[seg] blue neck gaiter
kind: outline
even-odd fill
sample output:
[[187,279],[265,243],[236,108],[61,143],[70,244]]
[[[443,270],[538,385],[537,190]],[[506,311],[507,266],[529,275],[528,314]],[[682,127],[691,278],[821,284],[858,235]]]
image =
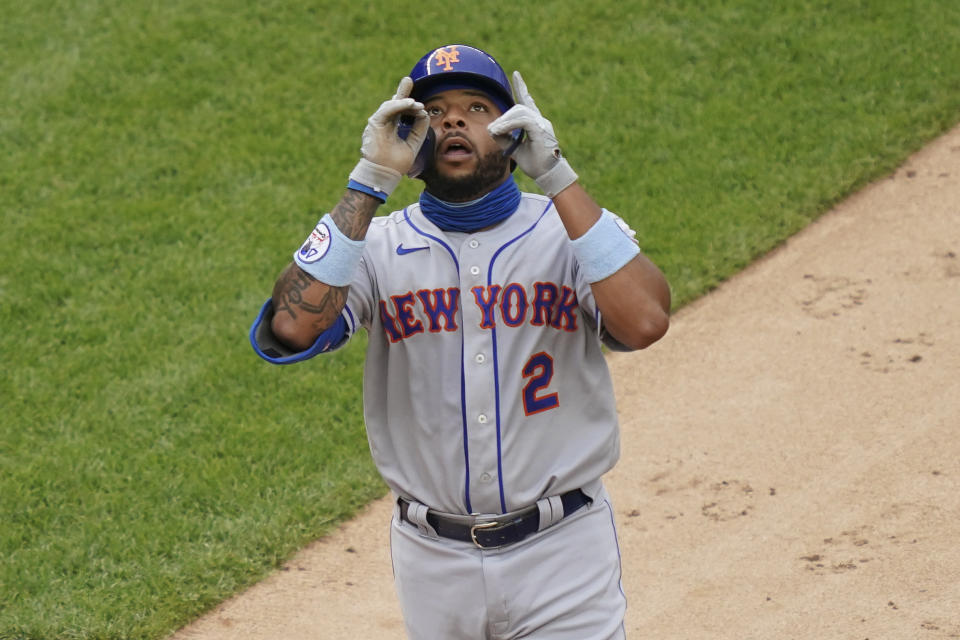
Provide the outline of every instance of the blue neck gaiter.
[[522,197],[512,175],[502,185],[478,199],[462,203],[452,203],[440,200],[423,190],[419,200],[421,209],[427,219],[444,231],[474,232],[502,221],[516,211]]

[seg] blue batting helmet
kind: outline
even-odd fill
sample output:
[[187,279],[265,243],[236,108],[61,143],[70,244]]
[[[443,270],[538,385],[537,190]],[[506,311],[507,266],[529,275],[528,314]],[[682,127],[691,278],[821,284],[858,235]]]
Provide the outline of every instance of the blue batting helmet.
[[515,104],[510,84],[504,71],[494,58],[482,50],[464,44],[451,44],[430,51],[417,62],[409,74],[414,83],[411,96],[420,101],[445,90],[460,88],[473,88],[483,90],[504,113]]

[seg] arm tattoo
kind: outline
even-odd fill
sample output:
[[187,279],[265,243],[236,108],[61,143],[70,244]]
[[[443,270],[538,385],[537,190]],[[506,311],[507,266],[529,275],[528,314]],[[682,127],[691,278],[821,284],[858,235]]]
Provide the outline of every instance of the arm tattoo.
[[318,316],[313,324],[319,328],[324,328],[333,323],[345,304],[348,287],[328,287],[326,291],[318,301],[312,302],[304,299],[303,294],[317,280],[292,263],[280,277],[276,284],[273,297],[277,313],[285,312],[294,318],[301,312]]
[[[349,286],[335,287],[321,283],[293,263],[281,274],[274,287],[273,300],[276,314],[286,313],[296,320],[301,313],[313,316],[309,321],[314,330],[322,331],[333,324],[346,303]],[[341,233],[354,240],[363,240],[376,208],[382,203],[379,199],[348,188],[342,198],[331,212],[331,216]],[[309,293],[310,288],[315,290]]]
[[382,203],[376,198],[360,192],[348,189],[330,214],[340,231],[351,239],[360,240],[364,238],[371,219],[377,207]]

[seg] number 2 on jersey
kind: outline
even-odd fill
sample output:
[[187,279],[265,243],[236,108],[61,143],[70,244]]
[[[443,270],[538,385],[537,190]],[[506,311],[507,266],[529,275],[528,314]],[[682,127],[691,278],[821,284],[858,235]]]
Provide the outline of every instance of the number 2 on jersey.
[[553,374],[553,358],[545,352],[540,352],[530,357],[522,371],[523,377],[529,379],[522,392],[525,415],[530,415],[555,408],[559,406],[558,394],[554,392],[546,395],[538,395],[550,384]]

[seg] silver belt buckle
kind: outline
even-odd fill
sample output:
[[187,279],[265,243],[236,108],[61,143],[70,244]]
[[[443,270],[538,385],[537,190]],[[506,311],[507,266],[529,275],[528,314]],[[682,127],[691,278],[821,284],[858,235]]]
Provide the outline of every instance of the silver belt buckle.
[[477,547],[482,549],[487,548],[480,544],[481,543],[477,540],[476,533],[476,529],[488,529],[500,526],[500,523],[496,521],[492,521],[488,522],[480,523],[471,526],[470,531],[471,538],[473,542]]

